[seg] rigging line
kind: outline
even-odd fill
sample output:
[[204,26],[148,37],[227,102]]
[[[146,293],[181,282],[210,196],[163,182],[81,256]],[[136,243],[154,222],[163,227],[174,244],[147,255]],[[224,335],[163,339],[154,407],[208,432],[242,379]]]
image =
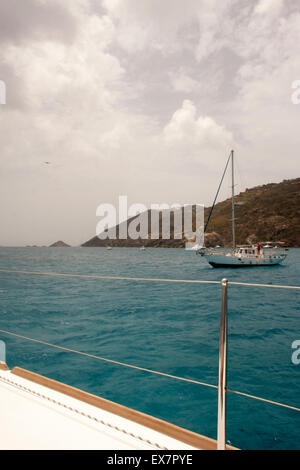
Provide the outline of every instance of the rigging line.
[[36,272],[16,270],[10,270],[0,269],[0,272],[5,273],[13,273],[33,275],[60,277],[86,278],[91,279],[115,280],[138,281],[164,282],[169,283],[185,283],[208,284],[221,284],[221,281],[197,280],[187,280],[171,279],[149,278],[126,277],[118,276],[110,276],[94,275],[76,274],[64,273],[42,272]]
[[206,230],[212,214],[217,198],[225,176],[230,159],[231,155],[231,152],[230,154],[227,161],[224,172],[223,173],[219,186],[212,206],[209,213],[208,218],[205,225],[204,229],[204,233],[206,233]]
[[[135,366],[105,358],[74,350],[42,341],[31,338],[26,337],[15,333],[9,332],[5,330],[0,330],[1,333],[16,337],[48,346],[68,352],[70,352],[111,363],[146,372],[174,379],[208,387],[218,389],[218,386],[190,379],[180,377],[169,374]],[[226,391],[232,393],[265,402],[297,411],[300,411],[300,409],[296,407],[278,402],[259,397],[234,390],[227,388]]]
[[227,388],[226,391],[232,393],[250,398],[265,402],[275,405],[283,407],[297,411],[300,411],[300,409],[296,407],[280,403],[280,402],[273,401],[263,398],[252,395],[237,391],[233,390]]
[[258,287],[276,288],[287,289],[291,289],[300,290],[300,286],[292,286],[280,285],[264,284],[248,283],[236,282],[232,281],[228,281],[228,284],[235,285],[243,286]]
[[[13,273],[31,275],[37,275],[55,277],[61,277],[84,278],[92,279],[115,280],[138,281],[160,282],[173,283],[180,283],[203,284],[208,284],[221,285],[222,281],[204,280],[188,280],[172,279],[150,278],[125,277],[117,276],[86,275],[84,274],[57,273],[51,272],[36,272],[16,270],[10,270],[0,269],[0,273]],[[300,286],[293,286],[265,284],[250,283],[242,282],[228,281],[228,285],[237,285],[244,286],[263,287],[300,290]]]
[[218,388],[218,386],[202,382],[195,380],[172,375],[166,373],[144,368],[113,360],[83,352],[60,346],[45,342],[44,341],[31,338],[1,329],[0,332],[1,333],[12,336],[27,340],[33,342],[41,344],[58,349],[68,352],[70,352],[95,359],[114,364],[137,370],[154,374],[182,381],[205,386],[216,389]]

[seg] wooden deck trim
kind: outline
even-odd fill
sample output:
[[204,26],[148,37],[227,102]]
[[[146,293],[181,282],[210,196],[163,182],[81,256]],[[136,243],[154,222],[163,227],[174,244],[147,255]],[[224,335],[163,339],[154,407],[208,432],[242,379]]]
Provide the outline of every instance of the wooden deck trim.
[[9,368],[5,362],[0,361],[0,370],[9,370]]
[[[14,367],[11,374],[13,374],[61,393],[96,407],[132,421],[185,443],[198,449],[207,450],[217,450],[217,442],[213,439],[201,435],[177,426],[162,420],[110,401],[65,384],[18,367]],[[235,450],[235,447],[227,446],[227,450]]]

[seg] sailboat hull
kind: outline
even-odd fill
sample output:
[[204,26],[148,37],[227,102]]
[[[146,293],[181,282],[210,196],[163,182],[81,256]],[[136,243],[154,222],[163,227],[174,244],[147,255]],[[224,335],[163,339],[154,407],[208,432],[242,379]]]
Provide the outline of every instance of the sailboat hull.
[[217,268],[236,268],[259,267],[266,267],[280,265],[284,260],[286,256],[284,255],[263,256],[243,257],[234,256],[230,255],[225,256],[219,255],[204,255],[206,260],[212,267]]
[[251,264],[247,263],[241,264],[225,264],[213,262],[209,262],[210,265],[214,268],[241,268],[260,267],[267,267],[279,265],[282,263],[263,264]]

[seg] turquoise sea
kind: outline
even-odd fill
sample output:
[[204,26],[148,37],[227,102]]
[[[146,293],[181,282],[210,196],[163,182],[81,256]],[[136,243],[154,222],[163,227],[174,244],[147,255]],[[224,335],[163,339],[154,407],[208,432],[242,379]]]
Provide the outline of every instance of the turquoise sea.
[[[23,335],[65,347],[154,370],[216,384],[218,379],[218,351],[221,287],[214,285],[175,284],[40,276],[11,273],[0,273],[0,328]],[[217,390],[118,366],[0,334],[0,339],[6,343],[6,359],[10,367],[19,366],[77,387],[216,439],[217,411]],[[228,302],[228,388],[300,407],[300,366],[292,363],[292,342],[300,339],[300,291],[230,286]],[[180,279],[220,280],[225,277],[234,281],[291,285],[300,285],[300,249],[291,249],[284,265],[270,268],[233,270],[227,269],[212,269],[199,255],[180,249],[155,249],[115,248],[109,251],[104,248],[0,248],[0,269],[6,269],[63,273]],[[245,449],[299,449],[300,413],[228,393],[227,404],[227,439],[233,445]]]

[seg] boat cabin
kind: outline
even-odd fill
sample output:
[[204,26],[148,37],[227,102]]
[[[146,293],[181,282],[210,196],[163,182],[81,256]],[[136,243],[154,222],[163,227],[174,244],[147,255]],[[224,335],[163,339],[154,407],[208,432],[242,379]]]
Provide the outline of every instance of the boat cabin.
[[254,256],[258,254],[257,249],[252,247],[242,247],[237,250],[237,254],[240,256],[247,256],[252,255]]

